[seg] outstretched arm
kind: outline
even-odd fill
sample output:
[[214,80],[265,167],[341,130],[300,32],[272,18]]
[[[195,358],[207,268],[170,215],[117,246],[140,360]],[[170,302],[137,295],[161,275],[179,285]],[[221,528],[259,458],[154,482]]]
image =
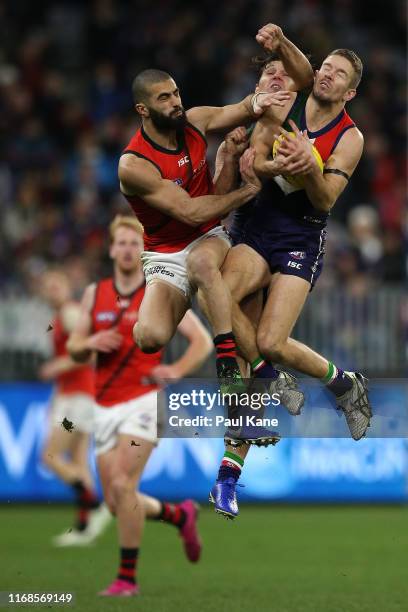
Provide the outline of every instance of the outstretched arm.
[[129,195],[136,195],[143,199],[147,204],[191,226],[197,226],[216,217],[221,217],[252,199],[258,192],[260,188],[260,183],[252,172],[252,161],[241,169],[241,174],[245,184],[241,188],[224,195],[206,195],[192,198],[186,191],[169,180],[163,179],[157,169],[149,162],[131,155],[122,155],[119,166],[119,175],[122,191]]
[[178,331],[188,340],[189,344],[185,352],[178,360],[171,364],[163,364],[154,368],[151,374],[153,378],[160,382],[166,379],[179,379],[191,374],[201,366],[210,354],[213,349],[213,344],[210,335],[207,330],[190,308],[186,313],[182,320],[178,326]]
[[203,133],[214,131],[224,131],[235,128],[236,126],[245,125],[261,116],[264,111],[271,106],[281,107],[288,98],[288,92],[283,91],[273,93],[259,92],[249,95],[240,102],[222,107],[213,107],[209,106],[197,107],[191,109],[186,113],[189,122],[199,129]]
[[313,83],[314,76],[312,67],[306,56],[289,39],[285,37],[280,27],[274,24],[267,24],[260,29],[256,37],[257,42],[267,51],[272,53],[276,52],[282,62],[285,69],[288,74],[295,82],[295,91],[297,91],[311,87]]

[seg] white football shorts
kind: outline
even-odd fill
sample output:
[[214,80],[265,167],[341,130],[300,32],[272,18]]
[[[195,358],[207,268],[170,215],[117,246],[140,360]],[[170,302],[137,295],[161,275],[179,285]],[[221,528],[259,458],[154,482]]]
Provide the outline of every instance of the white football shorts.
[[226,230],[221,226],[217,226],[193,241],[182,250],[174,253],[163,253],[151,251],[144,251],[141,256],[147,286],[148,285],[158,280],[166,282],[174,286],[182,292],[190,300],[194,293],[195,289],[188,280],[186,264],[188,254],[198,243],[212,237],[218,237],[226,241],[229,247],[232,243]]
[[53,427],[60,427],[65,418],[72,422],[75,430],[87,433],[92,433],[93,429],[94,409],[93,411],[94,402],[94,398],[84,393],[60,394],[56,392],[51,401],[50,419]]
[[95,451],[97,455],[103,454],[115,447],[120,434],[125,434],[140,438],[156,444],[158,436],[157,409],[157,391],[152,391],[134,399],[107,407],[94,403],[94,427]]

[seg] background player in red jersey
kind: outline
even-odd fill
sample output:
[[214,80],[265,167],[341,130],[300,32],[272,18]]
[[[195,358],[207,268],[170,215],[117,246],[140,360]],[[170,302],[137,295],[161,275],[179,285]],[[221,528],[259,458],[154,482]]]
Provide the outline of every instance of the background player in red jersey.
[[[195,107],[185,113],[176,82],[166,73],[155,70],[145,70],[134,79],[133,88],[135,107],[142,120],[142,127],[136,133],[122,155],[119,166],[120,187],[145,227],[146,249],[143,255],[144,269],[147,281],[147,290],[135,331],[135,339],[144,352],[155,351],[169,341],[188,306],[192,294],[197,287],[201,290],[213,329],[217,358],[217,372],[220,378],[239,379],[240,375],[236,360],[236,346],[232,331],[230,295],[221,278],[220,268],[231,245],[229,238],[219,224],[220,217],[244,204],[256,195],[260,186],[252,171],[252,151],[245,152],[241,169],[245,186],[225,195],[212,195],[213,187],[206,160],[205,133],[215,131],[224,131],[253,120],[270,104],[282,105],[287,98],[286,92],[248,96],[241,102],[223,107]],[[289,51],[295,54],[294,70],[303,80],[302,59],[308,63],[288,41]]]
[[[45,381],[55,381],[55,387],[51,405],[50,418],[50,432],[43,454],[43,462],[65,482],[73,487],[77,501],[77,514],[74,528],[55,537],[53,541],[56,546],[72,546],[89,544],[100,534],[110,519],[106,506],[100,503],[96,496],[88,461],[89,435],[92,431],[93,413],[94,377],[93,368],[89,365],[80,365],[69,356],[66,347],[68,335],[72,330],[79,316],[79,305],[72,300],[70,282],[63,270],[56,269],[45,272],[41,280],[41,294],[55,312],[51,330],[54,348],[54,357],[41,366],[38,377]],[[73,424],[72,432],[62,427],[66,420]]]
[[181,358],[169,365],[161,364],[162,352],[146,354],[133,342],[132,332],[145,291],[145,281],[141,265],[140,255],[143,249],[143,228],[136,218],[117,216],[110,226],[111,238],[110,255],[114,263],[114,276],[87,287],[83,298],[80,318],[68,342],[69,351],[76,360],[86,360],[95,351],[97,355],[95,399],[96,398],[94,432],[99,471],[106,501],[117,518],[120,549],[120,567],[116,580],[101,594],[109,596],[134,595],[139,592],[135,573],[145,517],[166,522],[178,527],[189,561],[197,561],[200,555],[201,545],[196,529],[197,509],[190,499],[178,504],[164,503],[136,492],[145,465],[157,442],[157,396],[158,382],[165,378],[180,378],[194,371],[207,357],[211,350],[211,340],[205,328],[191,311],[187,312],[177,329],[189,340],[189,346]]

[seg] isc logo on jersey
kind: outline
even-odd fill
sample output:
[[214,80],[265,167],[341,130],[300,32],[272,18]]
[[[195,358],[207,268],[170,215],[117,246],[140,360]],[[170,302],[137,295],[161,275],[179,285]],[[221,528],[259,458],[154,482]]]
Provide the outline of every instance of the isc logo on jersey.
[[[206,161],[204,157],[203,159],[201,159],[197,167],[198,168],[193,169],[193,175],[196,175],[204,168]],[[179,159],[177,163],[180,168],[186,164],[191,163],[189,158],[190,157],[186,156],[184,157]],[[176,182],[180,179],[177,179],[173,182]]]
[[181,167],[184,165],[189,163],[190,161],[188,156],[186,155],[178,160],[178,166]]

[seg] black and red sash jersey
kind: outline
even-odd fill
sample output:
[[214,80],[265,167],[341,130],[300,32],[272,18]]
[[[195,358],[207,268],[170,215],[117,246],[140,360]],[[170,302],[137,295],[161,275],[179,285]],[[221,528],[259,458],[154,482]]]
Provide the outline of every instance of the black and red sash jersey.
[[145,288],[144,284],[131,294],[126,296],[119,293],[115,286],[113,278],[107,278],[97,284],[94,303],[92,311],[92,326],[93,332],[114,328],[124,338],[119,349],[110,353],[99,352],[97,356],[95,383],[95,398],[97,403],[103,406],[112,406],[135,398],[157,388],[155,384],[149,384],[148,379],[152,369],[161,362],[162,351],[150,354],[143,353],[134,342],[132,333],[133,327],[138,318],[139,308],[144,295]]
[[[213,193],[213,184],[206,158],[207,142],[199,130],[189,123],[182,129],[177,131],[177,149],[171,150],[162,147],[150,139],[142,127],[133,136],[123,153],[132,154],[149,161],[158,169],[164,179],[170,180],[187,191],[191,197],[208,195]],[[124,194],[144,228],[145,250],[164,252],[175,252],[183,249],[194,240],[219,224],[219,219],[214,219],[197,227],[190,226],[150,206],[141,198],[137,196],[129,196]]]
[[[265,182],[257,200],[257,208],[261,207],[263,212],[268,216],[268,208],[272,216],[274,216],[273,210],[280,211],[316,228],[322,227],[326,224],[328,213],[322,213],[316,210],[308,198],[305,190],[299,187],[295,187],[281,177],[276,178]],[[319,153],[324,164],[325,164],[334,151],[344,133],[350,129],[355,128],[355,124],[344,109],[329,123],[315,133],[307,129],[305,108],[308,97],[306,92],[299,92],[283,125],[287,131],[293,130],[288,122],[291,118],[301,131],[306,130],[309,138]],[[258,209],[258,221],[260,216]]]

